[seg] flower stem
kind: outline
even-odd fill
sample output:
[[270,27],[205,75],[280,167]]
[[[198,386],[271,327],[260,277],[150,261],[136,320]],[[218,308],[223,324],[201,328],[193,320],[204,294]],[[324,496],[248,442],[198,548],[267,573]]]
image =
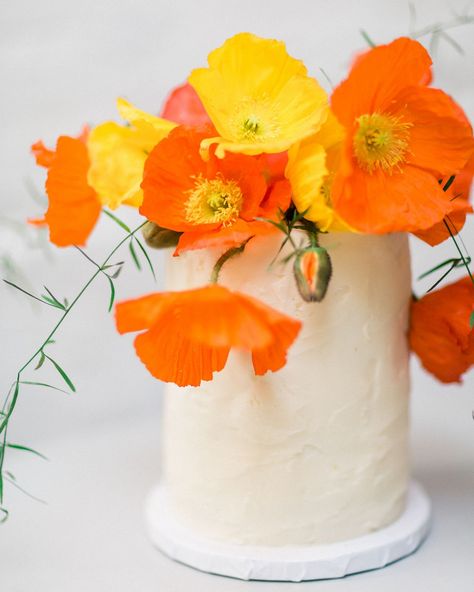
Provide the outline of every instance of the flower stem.
[[223,253],[214,266],[212,272],[210,282],[214,284],[218,283],[219,275],[221,270],[223,266],[228,260],[244,251],[247,244],[254,236],[251,236],[238,246],[230,248],[230,249]]

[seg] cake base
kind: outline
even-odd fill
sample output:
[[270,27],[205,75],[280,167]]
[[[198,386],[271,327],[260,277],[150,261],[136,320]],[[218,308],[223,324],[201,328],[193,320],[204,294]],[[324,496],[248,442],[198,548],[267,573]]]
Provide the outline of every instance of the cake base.
[[350,574],[381,568],[414,552],[424,540],[428,532],[431,512],[430,501],[423,489],[417,482],[412,482],[409,487],[406,509],[397,521],[386,527],[373,533],[342,542],[325,545],[274,547],[238,545],[221,543],[200,537],[178,523],[169,510],[165,486],[159,485],[151,493],[146,504],[146,520],[150,537],[155,546],[172,559],[205,572],[247,580],[288,581],[294,582],[312,580],[340,578]]

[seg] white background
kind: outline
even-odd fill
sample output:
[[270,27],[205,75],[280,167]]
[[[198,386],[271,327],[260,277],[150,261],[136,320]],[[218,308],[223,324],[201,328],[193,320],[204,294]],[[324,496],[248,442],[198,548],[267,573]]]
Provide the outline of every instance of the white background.
[[[20,495],[7,484],[6,503],[12,513],[9,522],[0,528],[0,591],[5,592],[145,591],[236,590],[259,586],[203,575],[167,561],[148,546],[141,523],[141,504],[147,489],[158,478],[160,385],[149,377],[134,356],[130,339],[115,334],[112,318],[106,314],[108,294],[106,282],[98,281],[67,321],[50,353],[67,369],[79,391],[71,396],[32,387],[23,389],[9,439],[38,448],[52,459],[47,463],[15,453],[6,462],[20,484],[49,503],[45,506]],[[191,68],[204,65],[207,53],[233,33],[245,30],[285,40],[291,54],[304,60],[310,71],[326,85],[321,67],[335,84],[345,75],[352,54],[365,46],[358,29],[365,28],[378,44],[409,32],[409,3],[393,0],[286,0],[112,1],[18,0],[0,5],[0,148],[0,220],[21,221],[42,211],[25,188],[25,178],[42,188],[43,174],[35,169],[28,146],[40,137],[51,145],[60,133],[76,134],[84,123],[115,119],[115,97],[124,96],[146,110],[157,113],[169,89],[185,80]],[[463,386],[443,386],[422,373],[415,361],[413,369],[413,468],[434,499],[435,525],[430,539],[415,556],[379,572],[355,576],[342,582],[303,584],[302,590],[398,590],[419,580],[420,589],[470,591],[474,542],[473,498],[474,424],[472,420],[474,373],[466,378]],[[39,292],[43,285],[71,299],[92,272],[92,266],[73,250],[33,249],[35,234],[27,230],[25,238],[0,223],[0,256],[8,251],[22,276],[16,280]],[[19,368],[55,321],[55,310],[31,305],[27,298],[2,285],[0,289],[0,387],[5,393]],[[435,55],[435,83],[453,95],[473,119],[472,57],[474,53],[474,24],[451,32],[466,52],[463,57],[442,41]],[[467,2],[417,0],[417,28],[452,18],[451,10],[463,11]],[[413,240],[414,277],[455,252],[451,243],[435,250]],[[139,275],[128,262],[119,283],[119,297],[143,294],[156,288],[146,270]],[[109,220],[104,220],[90,245],[89,254],[101,261],[122,234]],[[474,220],[462,232],[468,248],[474,253]],[[44,368],[29,379],[61,380]],[[287,590],[291,585],[259,584],[265,590]],[[414,289],[421,294],[426,284],[417,282]],[[159,270],[160,255],[152,254]],[[125,250],[116,260],[129,257]]]

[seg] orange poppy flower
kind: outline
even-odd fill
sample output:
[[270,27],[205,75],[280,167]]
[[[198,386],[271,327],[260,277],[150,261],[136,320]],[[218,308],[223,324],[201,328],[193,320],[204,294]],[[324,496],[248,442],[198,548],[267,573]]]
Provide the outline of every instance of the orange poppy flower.
[[212,152],[206,161],[200,156],[200,142],[213,133],[209,127],[199,129],[180,126],[174,130],[154,148],[145,164],[142,186],[144,197],[140,212],[150,220],[162,227],[183,233],[177,246],[176,255],[184,250],[202,248],[216,245],[227,246],[235,245],[254,235],[275,232],[272,225],[254,219],[259,216],[276,217],[280,209],[287,210],[292,193],[289,184],[285,179],[269,184],[266,161],[258,157],[230,153],[220,160]]
[[387,45],[376,47],[357,59],[348,78],[333,92],[332,107],[336,116],[346,129],[346,139],[340,167],[333,184],[332,198],[334,208],[348,224],[361,231],[375,233],[424,230],[433,226],[453,210],[453,205],[438,183],[438,179],[458,173],[464,166],[474,148],[471,129],[458,105],[442,91],[425,87],[430,79],[431,58],[421,44],[407,38],[400,38]]
[[[451,186],[446,192],[452,204],[453,210],[446,217],[446,225],[443,220],[426,230],[415,233],[417,237],[426,242],[432,246],[439,244],[450,237],[450,233],[446,227],[448,225],[453,235],[456,235],[464,226],[467,214],[473,212],[472,206],[469,202],[470,190],[474,173],[474,152],[473,154],[461,172],[455,178]],[[442,187],[449,179],[443,179]]]
[[210,123],[210,119],[205,110],[199,97],[194,89],[188,82],[175,88],[168,97],[161,113],[161,117],[168,120],[182,125],[197,126],[205,125]]
[[470,316],[474,308],[474,286],[470,278],[467,277],[427,294],[419,300],[412,303],[411,314],[410,341],[411,348],[418,356],[423,366],[439,380],[444,383],[461,382],[461,377],[474,363],[474,328],[470,328]]
[[212,380],[213,372],[223,370],[231,347],[251,352],[254,370],[257,375],[280,369],[286,362],[286,353],[301,329],[301,323],[269,307],[256,299],[237,292],[233,292],[222,286],[214,284],[188,291],[156,293],[133,300],[118,303],[116,307],[116,327],[120,333],[143,331],[135,339],[135,348],[138,356],[153,376],[166,382],[173,382],[179,386],[199,386],[202,381]]
[[66,136],[59,137],[55,150],[49,150],[40,142],[35,143],[32,148],[37,164],[48,169],[46,188],[49,200],[49,204],[43,220],[30,220],[35,225],[46,224],[49,228],[51,242],[60,247],[74,245],[84,245],[96,223],[101,211],[101,205],[95,191],[87,182],[87,175],[90,165],[84,134],[78,138]]

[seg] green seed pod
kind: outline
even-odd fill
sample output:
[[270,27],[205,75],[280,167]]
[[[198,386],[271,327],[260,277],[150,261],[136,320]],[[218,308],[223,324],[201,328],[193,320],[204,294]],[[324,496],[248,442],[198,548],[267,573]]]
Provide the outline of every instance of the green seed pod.
[[171,230],[163,228],[154,223],[149,221],[142,229],[142,233],[147,245],[153,248],[160,249],[168,248],[176,246],[178,242],[181,233]]
[[326,293],[332,273],[332,267],[330,258],[326,250],[320,247],[312,247],[298,251],[295,259],[293,269],[296,282],[301,297],[307,302],[318,302],[322,301]]

